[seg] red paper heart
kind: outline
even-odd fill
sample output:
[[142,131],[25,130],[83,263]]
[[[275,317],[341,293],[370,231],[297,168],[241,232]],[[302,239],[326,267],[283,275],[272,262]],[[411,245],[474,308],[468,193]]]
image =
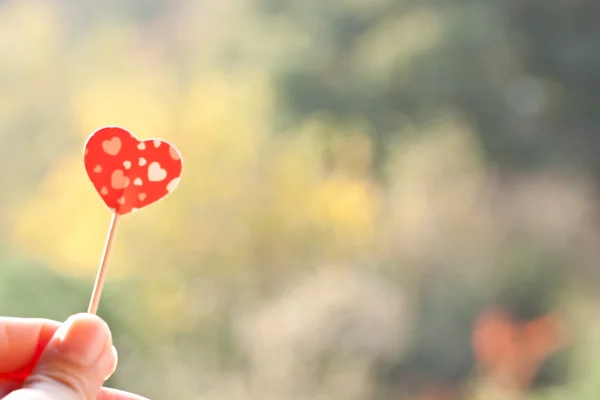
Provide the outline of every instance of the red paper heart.
[[85,145],[84,156],[85,167],[88,175],[99,194],[108,207],[120,215],[124,215],[142,208],[160,200],[172,192],[178,185],[182,171],[182,157],[178,150],[172,145],[164,141],[156,139],[140,141],[127,130],[117,127],[104,127],[93,133],[88,139]]

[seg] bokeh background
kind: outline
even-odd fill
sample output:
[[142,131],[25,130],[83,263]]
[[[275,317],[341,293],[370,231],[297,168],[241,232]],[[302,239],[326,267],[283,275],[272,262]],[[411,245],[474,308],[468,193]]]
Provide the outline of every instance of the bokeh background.
[[600,8],[595,0],[485,0],[152,0],[2,1],[0,10],[0,314],[63,319],[86,308],[111,215],[86,177],[81,152],[87,135],[103,125],[121,125],[141,138],[161,137],[178,145],[185,159],[183,180],[174,195],[122,220],[99,313],[113,329],[121,366],[108,384],[159,400],[392,400],[598,399],[600,391],[600,134]]

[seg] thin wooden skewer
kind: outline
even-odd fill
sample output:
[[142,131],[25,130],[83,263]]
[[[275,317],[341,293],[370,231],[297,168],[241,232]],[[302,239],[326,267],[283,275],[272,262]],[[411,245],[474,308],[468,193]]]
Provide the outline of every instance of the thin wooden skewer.
[[107,272],[108,258],[112,250],[119,220],[119,215],[114,211],[107,235],[104,249],[102,255],[97,274],[88,310],[88,314],[96,314],[97,312],[102,292]]

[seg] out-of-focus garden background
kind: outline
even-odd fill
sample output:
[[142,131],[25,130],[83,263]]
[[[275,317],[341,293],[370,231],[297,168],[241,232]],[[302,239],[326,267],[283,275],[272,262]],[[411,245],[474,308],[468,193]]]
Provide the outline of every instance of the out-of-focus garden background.
[[182,183],[173,196],[122,220],[99,313],[112,325],[121,365],[109,384],[156,399],[257,400],[388,400],[598,399],[600,390],[600,8],[595,0],[520,1],[378,0],[208,0],[0,1],[0,6],[0,314],[63,319],[86,308],[110,216],[85,174],[81,150],[88,134],[104,125],[122,125],[141,138],[161,137],[179,146],[185,161]]

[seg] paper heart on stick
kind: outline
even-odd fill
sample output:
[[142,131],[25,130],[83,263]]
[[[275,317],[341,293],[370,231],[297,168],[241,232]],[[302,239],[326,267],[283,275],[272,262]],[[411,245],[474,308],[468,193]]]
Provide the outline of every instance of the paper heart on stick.
[[[106,276],[108,257],[112,249],[120,216],[149,205],[165,197],[177,187],[182,171],[182,159],[180,153],[173,145],[158,139],[140,141],[126,130],[118,127],[105,127],[93,133],[86,142],[84,149],[84,163],[88,175],[106,205],[114,211],[112,217],[88,309],[88,314],[96,314]],[[5,372],[0,371],[0,380],[19,386],[30,376],[45,347],[43,342],[36,350],[31,362],[19,369]]]
[[180,152],[170,143],[157,139],[141,141],[125,129],[118,127],[106,127],[98,130],[89,137],[85,145],[84,160],[86,171],[95,188],[107,206],[119,215],[124,215],[147,206],[162,199],[175,190],[181,177],[182,171],[182,158]]

